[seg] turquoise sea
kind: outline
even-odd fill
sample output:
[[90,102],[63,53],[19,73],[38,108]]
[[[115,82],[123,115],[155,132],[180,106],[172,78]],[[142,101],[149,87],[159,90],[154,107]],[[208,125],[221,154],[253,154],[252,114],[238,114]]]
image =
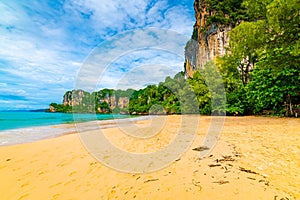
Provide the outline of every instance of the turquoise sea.
[[54,137],[76,131],[74,126],[65,126],[62,124],[74,124],[74,122],[85,122],[97,120],[109,120],[116,119],[129,118],[129,115],[111,114],[75,114],[77,115],[62,113],[33,112],[25,112],[27,111],[17,112],[6,111],[4,112],[0,112],[0,146],[7,145],[30,142],[46,138]]
[[[54,125],[59,124],[74,123],[74,119],[73,114],[61,113],[34,112],[29,112],[24,111],[20,112],[0,112],[0,131],[4,130],[29,127],[40,126]],[[84,122],[94,120],[104,120],[113,119],[128,118],[130,115],[110,114],[76,114],[76,122]]]

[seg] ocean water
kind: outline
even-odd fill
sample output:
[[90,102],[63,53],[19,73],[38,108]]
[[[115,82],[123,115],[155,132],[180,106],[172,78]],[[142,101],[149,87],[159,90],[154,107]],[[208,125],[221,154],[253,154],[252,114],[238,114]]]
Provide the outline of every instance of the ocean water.
[[[38,140],[57,136],[69,133],[76,132],[76,128],[74,123],[82,122],[86,122],[98,120],[102,120],[100,126],[106,128],[104,127],[112,126],[114,120],[122,120],[122,118],[130,118],[130,115],[108,114],[75,114],[57,113],[35,112],[0,112],[0,146],[31,142]],[[124,119],[125,121],[130,119]]]
[[12,129],[39,126],[55,125],[60,124],[64,124],[78,122],[83,122],[95,120],[106,120],[113,119],[128,118],[130,115],[108,114],[75,114],[73,117],[73,114],[61,113],[34,112],[0,112],[0,131]]

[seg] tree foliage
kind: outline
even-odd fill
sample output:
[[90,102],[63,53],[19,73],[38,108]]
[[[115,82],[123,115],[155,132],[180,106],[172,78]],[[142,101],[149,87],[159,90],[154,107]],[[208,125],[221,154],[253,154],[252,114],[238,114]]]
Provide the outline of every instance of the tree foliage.
[[[300,104],[298,98],[300,94],[299,83],[299,47],[300,41],[299,10],[300,0],[244,0],[243,5],[248,8],[248,14],[255,20],[248,22],[243,22],[232,30],[230,34],[230,44],[227,53],[220,61],[222,68],[226,71],[232,71],[232,77],[236,77],[236,71],[239,74],[244,86],[235,86],[235,90],[228,91],[227,98],[229,105],[231,97],[236,96],[236,99],[244,99],[242,104],[247,105],[247,107],[243,106],[245,112],[252,113],[262,113],[263,110],[271,110],[278,114],[291,112],[292,106],[286,106],[287,102],[295,105]],[[240,104],[237,100],[232,105]],[[238,91],[243,91],[241,97],[241,93],[235,94]],[[229,85],[231,81],[226,81]]]
[[211,15],[207,18],[206,27],[204,27],[204,30],[206,30],[208,26],[215,24],[229,25],[229,24],[233,27],[234,27],[240,23],[240,21],[246,20],[250,20],[248,15],[247,10],[243,4],[243,0],[205,0],[201,3],[203,7],[205,4],[205,8],[209,12],[214,14]]

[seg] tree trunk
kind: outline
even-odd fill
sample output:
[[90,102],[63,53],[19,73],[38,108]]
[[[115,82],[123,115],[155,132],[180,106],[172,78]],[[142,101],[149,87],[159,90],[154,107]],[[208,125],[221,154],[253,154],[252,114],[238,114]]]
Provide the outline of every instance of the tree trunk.
[[290,94],[287,95],[286,104],[285,102],[286,106],[285,104],[286,114],[284,115],[288,116],[292,116],[293,114],[292,104]]

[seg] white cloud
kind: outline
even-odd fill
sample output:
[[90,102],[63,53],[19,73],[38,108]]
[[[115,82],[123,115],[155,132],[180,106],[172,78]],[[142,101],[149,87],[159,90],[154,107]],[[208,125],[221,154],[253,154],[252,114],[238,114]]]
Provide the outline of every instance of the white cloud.
[[[177,4],[171,4],[166,0],[138,0],[125,2],[120,0],[109,1],[89,0],[67,0],[62,2],[58,1],[43,1],[33,0],[29,3],[20,1],[0,1],[0,87],[0,93],[19,95],[32,100],[27,102],[27,108],[31,105],[46,105],[52,101],[60,101],[64,91],[73,88],[78,71],[93,48],[100,42],[104,42],[106,48],[96,48],[93,59],[86,61],[85,66],[89,61],[91,65],[106,63],[95,71],[87,71],[87,76],[81,78],[88,84],[95,84],[99,78],[90,80],[89,75],[95,73],[102,73],[110,63],[126,54],[130,55],[139,47],[144,47],[150,44],[155,44],[161,49],[177,49],[182,47],[182,43],[165,46],[159,42],[166,40],[169,35],[159,35],[160,41],[155,40],[156,37],[144,35],[134,31],[129,34],[125,33],[125,37],[116,38],[125,31],[141,28],[154,27],[174,30],[189,37],[192,28],[193,20],[191,13],[193,9],[188,10],[184,6]],[[171,64],[165,61],[164,55],[148,55],[148,59],[140,51],[134,62],[130,56],[117,61],[122,68],[108,70],[113,76],[103,78],[104,85],[108,86],[120,79],[123,70],[130,71],[130,62],[136,66],[147,65],[161,66],[159,65],[173,66],[176,70],[182,67],[182,61],[177,59]],[[108,42],[111,35],[117,35],[112,44]],[[140,63],[138,56],[145,59]],[[160,73],[152,75],[160,77]],[[26,102],[19,103],[25,106]],[[9,102],[8,107],[14,104]],[[39,102],[34,100],[39,98]],[[39,103],[43,99],[43,104]]]
[[179,7],[174,7],[170,9],[166,12],[166,21],[164,21],[164,25],[165,27],[178,32],[185,35],[190,36],[192,33],[194,22],[195,21],[192,21],[188,15],[181,14],[184,13],[188,13],[188,10],[183,6],[177,6]]
[[115,88],[118,89],[124,89],[124,90],[128,88],[139,89],[146,86],[146,85],[153,84],[157,84],[160,82],[164,81],[165,77],[171,74],[175,75],[174,74],[179,71],[174,70],[174,68],[164,65],[160,65],[156,64],[158,65],[141,65],[132,69],[128,72],[124,74],[125,75],[120,78],[119,76],[115,81]]
[[[166,76],[172,76],[183,68],[184,56],[184,45],[188,38],[183,35],[171,31],[151,28],[142,30],[130,31],[113,38],[112,38],[96,48],[90,56],[88,57],[80,71],[76,80],[76,89],[82,89],[92,91],[99,89],[98,87],[120,88],[125,89],[124,87],[116,86],[116,83],[127,73],[131,73],[135,70],[140,70],[141,65],[150,67],[150,71],[146,68],[142,67],[145,72],[140,71],[138,74],[142,74],[142,76],[137,76],[133,85],[123,84],[127,87],[132,88],[140,88],[149,82],[150,79],[156,81],[156,83],[163,81]],[[156,73],[147,73],[151,72],[151,66],[163,66],[172,67],[174,70],[165,70],[162,76]],[[163,70],[159,70],[160,74]]]
[[120,0],[110,1],[86,0],[79,0],[73,1],[65,5],[66,8],[70,9],[75,12],[83,13],[89,17],[90,17],[93,28],[101,34],[110,34],[105,31],[108,29],[118,31],[122,31],[126,28],[133,28],[137,25],[143,25],[143,19],[145,15],[145,11],[148,3],[148,1],[142,0],[129,1],[125,2]]
[[186,7],[182,5],[170,6],[167,0],[160,0],[156,1],[146,0],[138,0],[125,2],[121,0],[108,1],[88,0],[77,0],[65,5],[65,7],[77,13],[84,13],[90,17],[93,28],[100,34],[104,36],[109,36],[125,30],[146,27],[144,26],[171,29],[180,33],[190,35],[193,27],[193,19],[190,14],[190,10]]

